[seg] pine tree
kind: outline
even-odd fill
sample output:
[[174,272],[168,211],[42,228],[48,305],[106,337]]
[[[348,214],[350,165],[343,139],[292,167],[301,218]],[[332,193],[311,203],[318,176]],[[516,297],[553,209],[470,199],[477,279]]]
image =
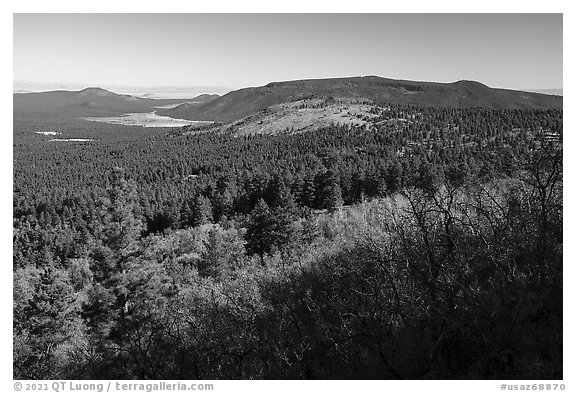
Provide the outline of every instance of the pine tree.
[[326,201],[326,207],[329,212],[333,212],[337,210],[342,207],[343,203],[342,192],[340,186],[337,182],[332,182],[329,187],[328,195]]
[[182,206],[180,210],[180,214],[181,226],[185,228],[191,226],[192,226],[193,220],[193,203],[188,202],[190,201],[185,201]]
[[301,199],[300,203],[304,206],[315,208],[317,207],[315,202],[316,196],[316,188],[314,176],[308,176],[304,181],[303,187],[301,195]]
[[249,254],[259,254],[264,265],[263,255],[267,252],[269,252],[272,246],[272,239],[271,232],[273,228],[272,215],[267,203],[262,199],[260,199],[253,210],[250,219],[249,225],[246,234],[246,247]]
[[226,189],[217,195],[216,206],[214,206],[214,218],[215,222],[219,222],[222,219],[229,216],[233,212],[234,206],[234,198],[231,189]]
[[339,209],[343,205],[342,190],[340,184],[340,180],[339,171],[336,169],[331,169],[326,173],[325,178],[324,195],[325,197],[324,206],[329,212],[333,212]]
[[270,209],[264,200],[260,199],[253,211],[250,217],[250,221],[247,229],[246,238],[247,242],[246,246],[249,254],[259,254],[264,264],[264,254],[277,250],[281,250],[293,240],[294,231],[293,227],[295,202],[289,191],[284,196],[284,206],[274,209]]
[[29,379],[66,378],[67,369],[61,366],[75,366],[71,354],[75,351],[80,351],[79,345],[82,341],[84,330],[80,315],[78,296],[70,282],[67,272],[52,266],[47,266],[40,269],[29,267],[14,271],[14,351],[15,377]]
[[274,206],[275,210],[281,211],[283,214],[287,214],[291,216],[295,214],[297,209],[297,205],[294,197],[292,193],[288,187],[282,183],[281,187],[279,189],[275,198],[275,204]]
[[103,218],[102,222],[103,228],[102,238],[103,244],[111,250],[115,255],[118,264],[120,265],[124,259],[136,250],[137,243],[141,236],[142,232],[145,228],[141,219],[135,216],[134,212],[138,201],[135,182],[126,180],[124,170],[120,168],[115,168],[111,176],[111,186],[107,189],[108,197],[103,200]]
[[390,165],[387,169],[385,179],[388,192],[392,194],[397,192],[401,189],[403,185],[402,178],[404,172],[402,166],[399,162]]
[[195,200],[193,205],[192,212],[192,225],[195,227],[203,225],[212,222],[213,216],[212,210],[212,206],[210,200],[202,195],[198,195]]
[[134,213],[138,199],[134,182],[126,180],[125,173],[121,168],[115,168],[111,176],[111,186],[107,189],[108,197],[102,200],[103,204],[101,209],[102,225],[100,232],[100,244],[93,248],[91,269],[94,274],[95,285],[88,295],[88,301],[84,306],[85,315],[91,315],[95,317],[92,321],[92,326],[105,335],[108,334],[108,329],[103,326],[99,326],[98,320],[112,323],[125,313],[128,290],[125,285],[125,276],[128,262],[137,256],[140,251],[140,238],[145,226],[140,219]]

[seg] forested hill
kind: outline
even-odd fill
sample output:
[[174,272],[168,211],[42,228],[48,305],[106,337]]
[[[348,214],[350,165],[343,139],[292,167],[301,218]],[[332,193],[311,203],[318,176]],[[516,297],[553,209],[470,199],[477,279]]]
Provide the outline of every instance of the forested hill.
[[53,91],[23,94],[19,93],[13,94],[13,108],[15,118],[33,114],[73,116],[94,115],[104,115],[123,114],[129,112],[145,112],[152,111],[157,106],[182,103],[182,100],[168,99],[150,99],[121,94],[117,94],[101,88],[91,87],[78,91]]
[[480,107],[488,109],[562,109],[563,97],[528,92],[491,88],[478,82],[470,81],[460,81],[453,83],[422,82],[390,79],[373,76],[344,78],[305,80],[269,83],[265,86],[241,89],[229,93],[219,98],[201,105],[183,105],[162,112],[169,116],[194,120],[230,121],[239,119],[271,106],[304,98],[327,96],[338,98],[349,98],[364,99],[395,104],[437,107],[452,107],[459,108]]

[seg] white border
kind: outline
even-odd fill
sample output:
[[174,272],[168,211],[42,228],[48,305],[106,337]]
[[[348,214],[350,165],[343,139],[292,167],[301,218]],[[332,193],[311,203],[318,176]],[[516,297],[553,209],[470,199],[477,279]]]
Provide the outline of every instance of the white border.
[[[150,12],[154,13],[215,12],[245,13],[250,12],[342,12],[346,13],[369,12],[416,12],[420,13],[459,12],[479,12],[514,13],[523,12],[564,13],[564,70],[576,69],[573,54],[576,20],[568,1],[513,1],[492,0],[463,4],[457,1],[428,1],[424,0],[386,4],[375,1],[337,1],[321,3],[308,0],[298,0],[276,4],[266,1],[245,0],[241,1],[228,0],[195,2],[182,0],[166,2],[101,0],[96,2],[34,0],[15,2],[2,5],[1,28],[2,52],[12,54],[12,13],[26,12]],[[5,56],[3,61],[2,102],[5,113],[10,119],[2,133],[0,182],[2,186],[0,217],[0,238],[2,254],[2,281],[0,297],[5,322],[0,325],[3,348],[0,359],[2,386],[12,392],[12,329],[8,319],[12,309],[11,251],[12,217],[12,81],[12,63]],[[307,381],[275,381],[215,381],[218,391],[285,391],[326,389],[330,391],[373,390],[383,390],[398,391],[408,389],[423,391],[435,390],[450,392],[497,392],[501,381]],[[573,390],[574,362],[571,355],[575,353],[573,333],[575,329],[573,308],[571,303],[574,293],[572,282],[574,275],[574,242],[569,241],[564,251],[564,275],[565,279],[564,308],[564,382],[569,390]],[[564,211],[566,232],[565,237],[570,240],[576,207],[571,201],[574,194],[574,155],[565,154],[565,198]],[[570,110],[564,113],[565,153],[570,153],[575,144],[574,123]],[[564,74],[564,108],[571,108],[574,77],[569,73]]]

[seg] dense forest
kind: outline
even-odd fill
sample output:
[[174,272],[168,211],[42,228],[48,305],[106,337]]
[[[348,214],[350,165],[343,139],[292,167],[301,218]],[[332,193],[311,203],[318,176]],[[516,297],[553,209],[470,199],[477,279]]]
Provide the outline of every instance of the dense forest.
[[245,135],[187,128],[132,137],[120,134],[84,144],[57,144],[22,138],[14,139],[13,241],[14,297],[14,378],[21,379],[293,379],[343,379],[489,378],[562,379],[562,111],[431,108],[376,104],[369,124],[359,126],[334,124],[315,131],[272,135]]

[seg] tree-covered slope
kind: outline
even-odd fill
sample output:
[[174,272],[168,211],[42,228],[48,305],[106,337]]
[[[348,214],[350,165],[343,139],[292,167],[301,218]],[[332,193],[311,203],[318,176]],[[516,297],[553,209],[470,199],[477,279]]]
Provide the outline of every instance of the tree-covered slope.
[[304,98],[329,96],[337,98],[355,98],[395,104],[459,108],[480,107],[490,109],[562,109],[563,102],[562,97],[513,90],[495,89],[474,81],[461,81],[453,83],[441,83],[398,80],[371,76],[346,78],[306,80],[270,83],[264,86],[247,88],[234,91],[207,103],[196,106],[184,105],[162,112],[173,117],[194,120],[230,121],[239,119],[271,106]]

